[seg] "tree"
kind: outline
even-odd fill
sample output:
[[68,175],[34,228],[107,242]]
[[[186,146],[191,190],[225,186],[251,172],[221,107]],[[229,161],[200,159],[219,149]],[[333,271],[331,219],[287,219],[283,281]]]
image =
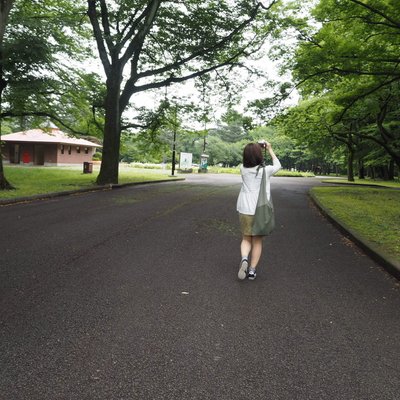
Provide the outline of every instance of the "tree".
[[190,0],[184,2],[153,0],[144,1],[128,0],[117,2],[102,0],[88,0],[88,14],[106,77],[105,118],[103,156],[100,172],[97,180],[99,184],[114,183],[118,182],[118,168],[122,115],[127,110],[131,97],[147,90],[160,88],[201,76],[223,68],[227,71],[238,64],[242,58],[246,57],[257,50],[268,35],[268,29],[257,29],[272,16],[272,10],[277,0],[271,0],[269,5],[265,6],[260,2],[242,0],[233,2],[198,1]]
[[[399,64],[400,60],[399,46],[400,20],[400,2],[388,0],[350,0],[346,1],[330,0],[320,0],[312,12],[316,22],[311,31],[303,35],[303,39],[297,51],[294,69],[297,82],[304,82],[303,87],[307,87],[306,81],[312,82],[309,92],[318,89],[317,82],[319,86],[319,90],[341,81],[342,77],[350,76],[361,77],[370,77],[368,92],[372,91],[400,80]],[[315,32],[315,26],[319,27]],[[367,93],[360,93],[361,96]]]
[[82,24],[86,10],[82,2],[71,2],[67,0],[45,0],[41,1],[17,0],[11,13],[4,44],[4,49],[7,55],[4,65],[4,78],[7,82],[3,105],[2,118],[17,118],[24,115],[29,116],[48,117],[58,123],[73,126],[77,115],[70,117],[71,113],[84,108],[91,109],[87,104],[83,105],[84,99],[88,104],[97,86],[101,89],[101,84],[97,83],[94,74],[86,74],[79,71],[79,63],[84,61],[92,54],[89,41],[91,32],[86,25]]
[[230,143],[234,143],[245,140],[248,136],[248,132],[252,129],[253,126],[251,117],[247,116],[241,114],[233,108],[229,107],[225,113],[221,116],[221,121],[218,121],[217,127],[211,130],[212,134],[219,137],[223,142]]
[[[4,52],[3,48],[4,44],[4,36],[10,12],[14,2],[14,0],[0,0],[0,113],[1,111],[2,99],[2,95],[7,83],[4,78],[3,74],[4,56]],[[2,190],[9,189],[13,188],[7,180],[4,174],[4,170],[2,158],[1,145],[1,119],[0,122],[0,189]]]
[[[324,134],[342,142],[347,147],[349,179],[352,179],[353,158],[357,158],[360,149],[376,152],[376,146],[380,146],[399,167],[400,146],[400,133],[397,127],[398,115],[397,111],[400,71],[398,66],[400,59],[399,47],[400,19],[400,3],[387,0],[350,0],[346,1],[332,0],[320,0],[311,11],[314,22],[306,25],[301,17],[296,23],[299,44],[292,58],[287,56],[287,67],[292,69],[295,83],[305,101],[311,102],[317,109],[302,105],[297,111],[302,110],[317,118],[316,123]],[[366,145],[366,140],[374,146]],[[313,130],[318,139],[318,132]]]
[[[1,2],[2,38],[1,42],[0,99],[1,106],[0,121],[15,119],[19,119],[23,124],[27,121],[39,124],[49,118],[73,132],[81,132],[82,120],[91,118],[90,112],[93,89],[95,85],[89,85],[89,75],[78,72],[76,68],[71,66],[75,61],[82,61],[90,52],[87,32],[81,22],[85,15],[83,6],[67,0],[46,0],[42,1],[16,0],[11,2]],[[0,179],[5,183],[3,164],[0,159]],[[86,126],[86,133],[93,133],[93,129]],[[77,85],[91,90],[76,90]],[[8,19],[5,19],[5,13],[8,9]],[[8,3],[8,8],[2,6]],[[6,189],[6,184],[0,186]]]
[[348,150],[349,148],[346,142],[348,138],[348,131],[342,126],[337,125],[336,129],[332,129],[332,119],[339,107],[326,96],[319,98],[315,97],[302,101],[296,106],[290,108],[273,120],[277,127],[278,132],[293,139],[296,145],[293,152],[296,168],[303,170],[305,169],[312,170],[316,173],[324,172],[329,173],[331,169],[331,162],[335,163],[335,159],[331,156],[337,152],[341,153],[344,144]]

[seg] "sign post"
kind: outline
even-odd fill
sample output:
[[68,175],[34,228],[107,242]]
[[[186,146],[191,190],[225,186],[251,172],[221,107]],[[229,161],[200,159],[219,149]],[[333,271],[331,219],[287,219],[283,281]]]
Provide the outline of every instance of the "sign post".
[[200,165],[199,172],[202,173],[206,173],[208,172],[207,167],[208,169],[208,157],[210,157],[206,154],[201,154],[200,161]]

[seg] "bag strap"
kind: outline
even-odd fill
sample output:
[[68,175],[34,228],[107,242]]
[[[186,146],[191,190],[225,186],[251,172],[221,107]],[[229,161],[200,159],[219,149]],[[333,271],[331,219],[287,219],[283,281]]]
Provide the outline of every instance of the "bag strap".
[[262,163],[258,165],[257,169],[256,178],[258,175],[258,171],[259,173],[260,168],[263,168],[263,173],[265,173],[265,169],[266,165],[265,166],[265,161],[262,162]]

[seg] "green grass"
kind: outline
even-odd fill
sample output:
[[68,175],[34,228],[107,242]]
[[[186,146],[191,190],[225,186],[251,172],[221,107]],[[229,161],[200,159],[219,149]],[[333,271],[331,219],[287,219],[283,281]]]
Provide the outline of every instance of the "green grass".
[[[281,170],[274,176],[289,177],[312,177],[316,176],[312,173],[306,172],[293,171],[285,170]],[[211,173],[223,173],[236,174],[240,174],[240,169],[239,167],[233,168],[228,168],[212,166],[208,166],[208,172]]]
[[285,170],[284,169],[279,171],[278,172],[275,176],[288,177],[315,177],[314,173],[308,172],[293,171]]
[[335,178],[327,178],[329,179],[325,179],[321,180],[321,182],[326,183],[330,183],[348,185],[369,185],[380,186],[389,187],[400,188],[400,182],[398,179],[393,181],[374,180],[372,179],[360,179],[356,178],[354,182],[350,182],[345,178],[341,179]]
[[230,167],[232,168],[227,167],[209,166],[207,167],[209,173],[213,173],[220,174],[218,173],[236,174],[240,174],[240,168],[238,167]]
[[[0,199],[10,199],[57,192],[61,192],[94,187],[97,187],[95,182],[99,170],[99,166],[94,165],[92,174],[83,174],[82,168],[66,167],[41,167],[5,166],[5,173],[7,180],[17,189],[8,191],[0,191]],[[124,168],[120,170],[119,183],[127,183],[162,180],[168,178],[169,170],[158,171],[133,169],[129,170]]]
[[385,253],[400,261],[400,190],[390,189],[380,189],[361,187],[347,186],[345,187],[316,187],[311,190],[314,195],[324,207],[330,211],[333,216],[344,223],[361,237],[374,244]]

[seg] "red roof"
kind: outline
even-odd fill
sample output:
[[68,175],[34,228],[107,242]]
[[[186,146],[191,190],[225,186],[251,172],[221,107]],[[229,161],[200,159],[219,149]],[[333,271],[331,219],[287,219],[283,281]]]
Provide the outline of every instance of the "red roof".
[[63,144],[83,146],[90,147],[102,147],[101,145],[89,141],[84,139],[80,139],[73,137],[62,131],[57,128],[53,128],[49,130],[34,129],[3,135],[1,136],[1,140],[5,142],[23,142],[46,143],[58,143]]

